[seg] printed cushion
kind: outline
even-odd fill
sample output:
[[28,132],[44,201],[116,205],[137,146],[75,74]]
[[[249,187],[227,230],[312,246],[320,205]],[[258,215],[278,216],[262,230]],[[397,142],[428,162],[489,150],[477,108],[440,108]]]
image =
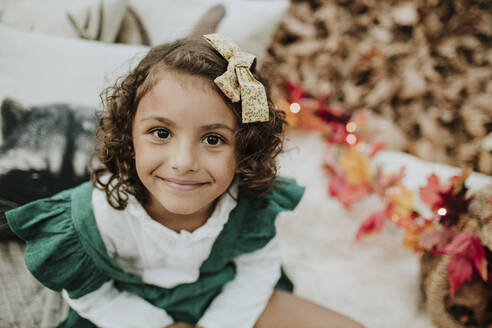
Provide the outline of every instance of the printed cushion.
[[116,78],[127,73],[148,50],[148,47],[131,45],[111,44],[100,42],[69,38],[65,38],[20,30],[0,25],[0,95],[0,102],[9,96],[26,106],[63,102],[97,107],[100,103],[99,95],[104,88],[114,83]]
[[49,0],[38,1],[36,0],[3,0],[0,4],[0,23],[9,26],[26,30],[61,36],[68,37],[81,37],[85,39],[97,40],[109,42],[113,42],[118,32],[127,4],[127,0]]
[[244,50],[252,53],[261,58],[267,47],[274,31],[280,19],[288,8],[289,1],[283,0],[224,0],[220,1],[204,0],[182,0],[178,1],[168,0],[130,0],[130,5],[142,19],[148,33],[152,45],[170,41],[184,37],[190,33],[194,25],[210,7],[219,4],[223,4],[225,8],[225,15],[218,25],[217,32],[227,34]]

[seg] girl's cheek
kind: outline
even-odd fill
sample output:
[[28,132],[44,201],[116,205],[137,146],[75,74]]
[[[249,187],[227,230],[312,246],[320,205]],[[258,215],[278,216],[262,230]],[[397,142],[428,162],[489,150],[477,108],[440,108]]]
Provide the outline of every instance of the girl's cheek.
[[234,151],[229,148],[228,149],[212,151],[207,151],[206,157],[205,155],[204,158],[207,158],[207,162],[211,164],[214,164],[220,166],[225,167],[229,169],[232,167],[236,168],[236,157]]

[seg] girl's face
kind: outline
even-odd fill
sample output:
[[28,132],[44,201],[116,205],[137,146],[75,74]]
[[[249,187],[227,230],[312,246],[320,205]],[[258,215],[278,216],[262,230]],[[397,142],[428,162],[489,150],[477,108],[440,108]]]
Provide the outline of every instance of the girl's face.
[[234,134],[237,127],[236,119],[232,111],[216,91],[210,86],[210,82],[203,77],[178,73],[164,72],[159,81],[139,102],[132,128],[132,135],[135,154],[136,169],[138,176],[150,194],[150,203],[146,205],[146,209],[153,218],[161,222],[167,218],[178,219],[207,218],[215,200],[227,190],[234,178],[236,167]]

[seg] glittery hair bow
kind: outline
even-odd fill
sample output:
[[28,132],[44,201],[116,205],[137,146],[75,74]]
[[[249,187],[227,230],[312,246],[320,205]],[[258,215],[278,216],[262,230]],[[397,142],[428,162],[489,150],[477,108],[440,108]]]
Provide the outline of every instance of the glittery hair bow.
[[269,110],[268,103],[264,86],[257,80],[254,77],[250,70],[250,68],[255,58],[255,56],[246,52],[242,52],[238,46],[229,37],[219,34],[208,34],[203,36],[228,62],[228,66],[226,72],[213,81],[232,102],[237,102],[241,99],[242,113],[242,123],[261,122],[269,121]]

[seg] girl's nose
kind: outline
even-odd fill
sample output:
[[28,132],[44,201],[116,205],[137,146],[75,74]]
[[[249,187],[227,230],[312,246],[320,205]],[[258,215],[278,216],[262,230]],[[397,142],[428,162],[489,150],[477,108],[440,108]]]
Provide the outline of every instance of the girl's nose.
[[198,150],[196,146],[191,142],[186,140],[182,140],[177,142],[173,152],[171,155],[171,167],[180,173],[185,173],[191,171],[198,171]]

